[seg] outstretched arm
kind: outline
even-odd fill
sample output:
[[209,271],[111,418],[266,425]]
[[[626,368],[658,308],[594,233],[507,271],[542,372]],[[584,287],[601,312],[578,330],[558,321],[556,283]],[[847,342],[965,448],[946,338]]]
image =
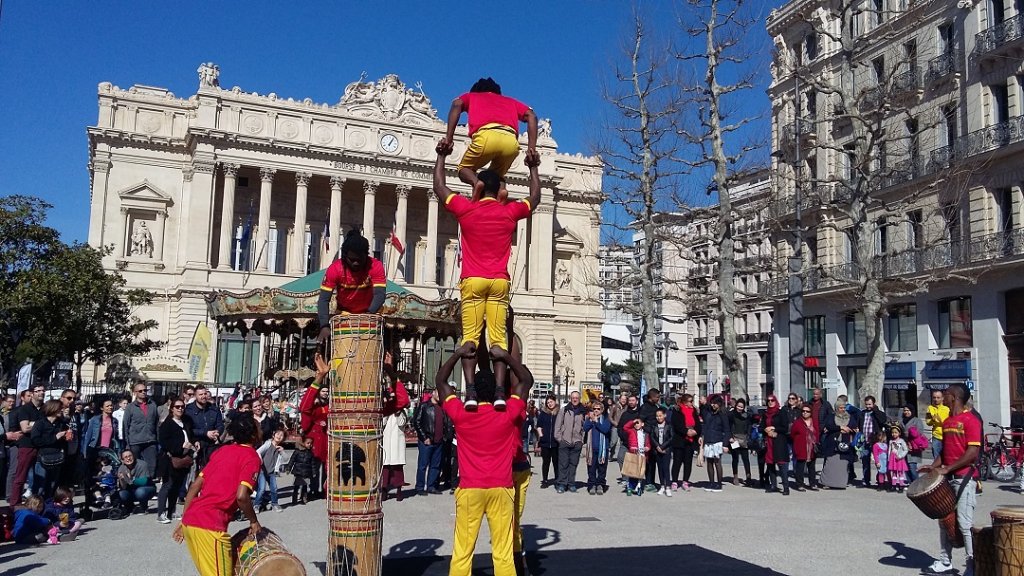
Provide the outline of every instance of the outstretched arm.
[[534,378],[531,371],[515,357],[505,350],[496,347],[492,349],[492,359],[506,363],[512,371],[517,381],[513,386],[512,394],[521,398],[526,398],[534,382]]
[[465,357],[472,357],[476,352],[476,346],[471,343],[467,343],[456,349],[452,356],[448,358],[438,371],[435,377],[435,384],[439,397],[442,401],[455,394],[454,390],[448,383],[456,365]]
[[457,98],[452,101],[451,107],[449,111],[448,118],[447,133],[446,131],[445,141],[449,151],[453,143],[454,133],[461,115],[465,110],[465,103],[459,98]]
[[452,150],[443,148],[445,142],[441,141],[436,147],[437,157],[435,164],[433,176],[433,190],[439,201],[444,204],[448,197],[454,192],[446,186],[445,159]]
[[528,200],[530,204],[531,211],[535,210],[541,201],[541,188],[538,167],[540,163],[540,155],[534,150],[528,150],[524,163],[529,169],[529,196]]
[[538,127],[537,118],[533,110],[529,109],[522,119],[527,122],[528,150],[535,150],[536,146],[538,131]]

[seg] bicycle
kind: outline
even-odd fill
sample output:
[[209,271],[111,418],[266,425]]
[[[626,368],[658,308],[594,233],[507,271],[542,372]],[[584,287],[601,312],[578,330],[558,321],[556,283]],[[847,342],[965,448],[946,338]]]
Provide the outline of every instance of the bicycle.
[[[992,479],[998,482],[1008,482],[1014,480],[1021,471],[1024,460],[1024,447],[1020,446],[1024,438],[1024,432],[1013,431],[1010,427],[1006,427],[990,422],[988,426],[1000,429],[1000,434],[986,434],[986,441],[980,459],[980,472],[982,480]],[[994,440],[988,439],[995,436]]]

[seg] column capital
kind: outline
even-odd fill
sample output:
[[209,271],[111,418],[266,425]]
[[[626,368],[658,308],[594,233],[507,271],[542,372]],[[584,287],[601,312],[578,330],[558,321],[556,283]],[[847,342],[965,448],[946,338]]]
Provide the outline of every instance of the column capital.
[[401,184],[396,187],[396,194],[399,199],[407,199],[412,189],[412,186],[407,184]]
[[376,192],[379,185],[379,181],[364,181],[363,185],[363,189],[364,195],[373,196]]
[[93,159],[90,164],[90,165],[94,172],[108,172],[112,164],[109,160],[105,159]]
[[312,176],[312,174],[308,172],[297,172],[295,175],[296,180],[296,184],[300,186],[308,186],[310,180]]
[[193,162],[192,167],[195,172],[212,174],[215,170],[215,164],[212,162],[198,160]]
[[185,167],[187,168],[183,168],[182,173],[184,182],[192,182],[194,174],[194,170],[190,167]]
[[332,188],[341,188],[347,180],[346,177],[340,176],[334,175],[336,176],[331,176],[330,180],[330,184]]
[[225,176],[236,177],[239,169],[239,165],[231,163],[221,163],[222,170]]
[[555,208],[552,203],[542,203],[534,209],[535,211],[542,214],[554,214]]
[[261,167],[260,172],[261,182],[272,182],[276,173],[276,169],[264,167]]
[[432,192],[430,192],[427,199],[429,204],[430,203],[436,204],[438,203],[438,199],[436,195]]

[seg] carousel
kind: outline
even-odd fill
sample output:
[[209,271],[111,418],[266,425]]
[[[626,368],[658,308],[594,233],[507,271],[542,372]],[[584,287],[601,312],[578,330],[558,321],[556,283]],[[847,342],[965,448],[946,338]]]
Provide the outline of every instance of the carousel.
[[[206,296],[210,317],[218,323],[218,333],[236,332],[242,335],[256,334],[260,337],[262,353],[259,372],[262,387],[289,395],[299,384],[314,378],[313,361],[319,330],[317,308],[324,271],[322,270],[275,288],[261,288],[242,293],[215,291]],[[381,311],[384,320],[386,349],[400,351],[395,357],[395,367],[412,392],[421,390],[427,375],[434,373],[446,355],[454,349],[460,326],[457,299],[427,300],[389,280],[386,289],[386,299]]]

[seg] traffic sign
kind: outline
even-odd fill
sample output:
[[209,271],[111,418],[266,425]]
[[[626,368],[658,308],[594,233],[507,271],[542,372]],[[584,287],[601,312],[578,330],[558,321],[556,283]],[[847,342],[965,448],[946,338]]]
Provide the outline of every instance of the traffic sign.
[[968,379],[965,383],[967,390],[973,392],[975,389],[975,383],[972,379]]

